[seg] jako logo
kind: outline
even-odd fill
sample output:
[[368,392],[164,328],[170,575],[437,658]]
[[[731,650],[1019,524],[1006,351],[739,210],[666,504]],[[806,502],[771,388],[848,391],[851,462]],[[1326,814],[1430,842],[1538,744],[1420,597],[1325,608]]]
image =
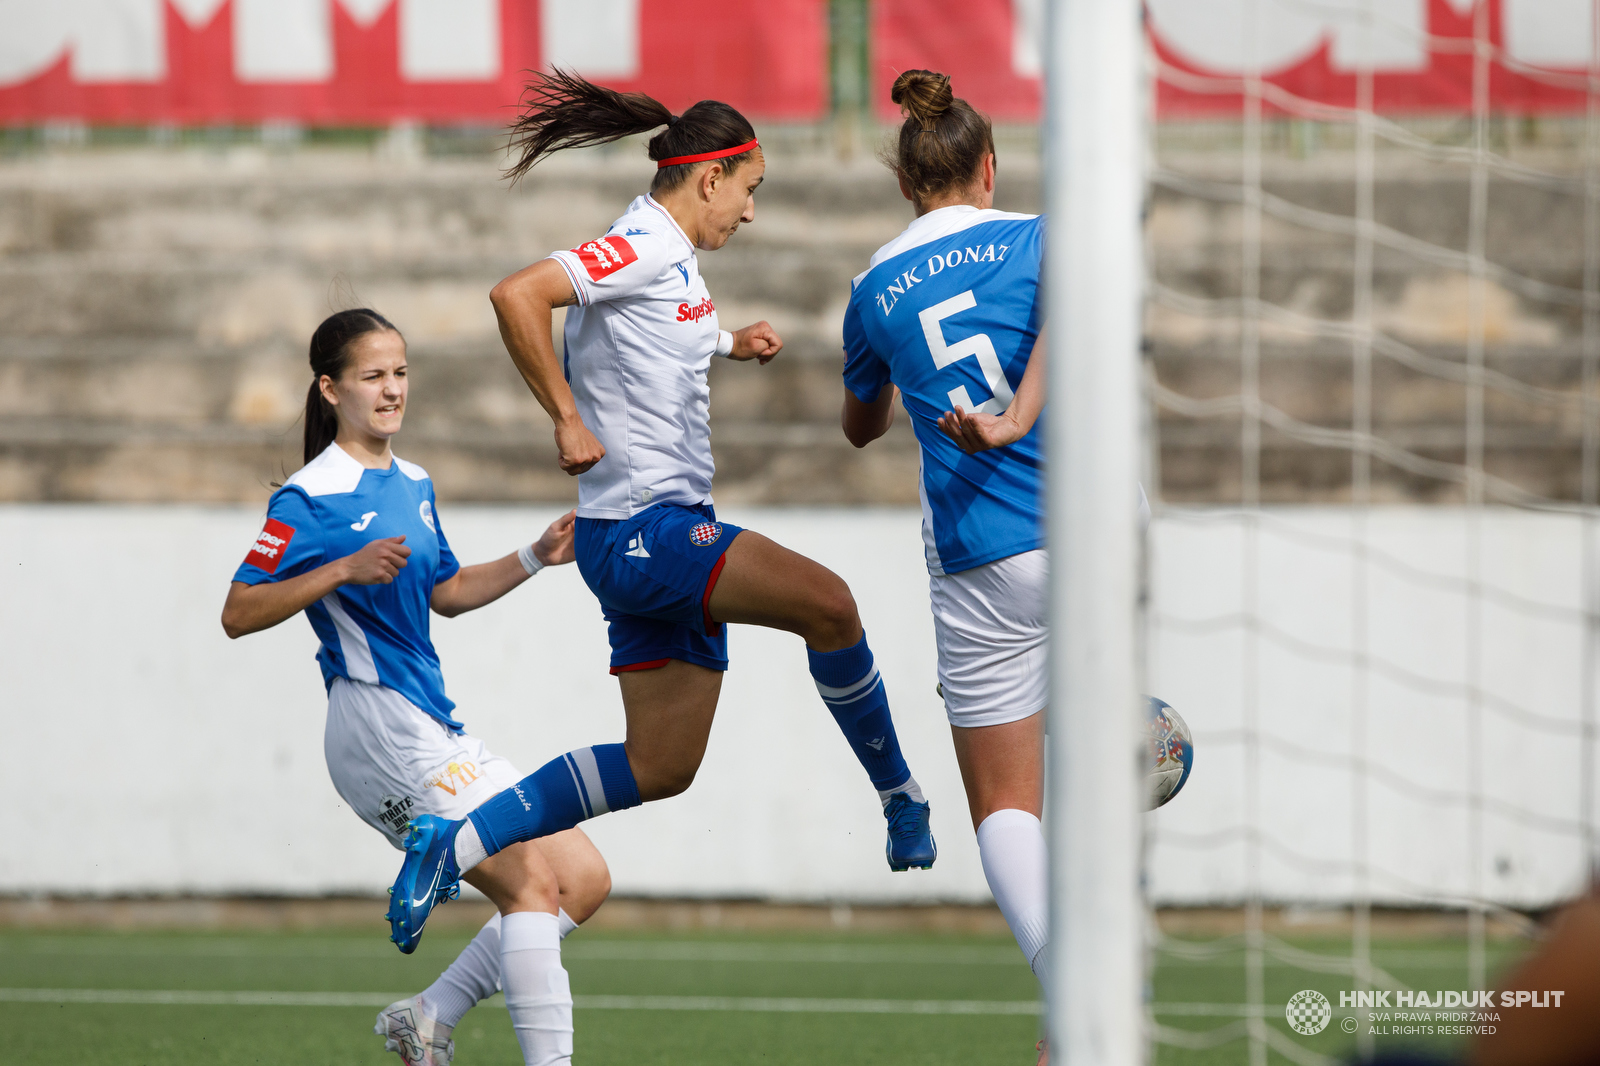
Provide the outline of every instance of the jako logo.
[[715,312],[714,305],[709,297],[692,307],[686,303],[681,303],[678,308],[677,321],[681,322],[688,321],[693,321],[697,322]]

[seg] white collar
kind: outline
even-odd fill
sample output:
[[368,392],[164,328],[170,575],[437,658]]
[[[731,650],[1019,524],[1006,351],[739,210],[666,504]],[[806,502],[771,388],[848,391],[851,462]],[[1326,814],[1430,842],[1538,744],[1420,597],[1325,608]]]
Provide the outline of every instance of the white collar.
[[1026,220],[1039,217],[1035,215],[999,211],[992,208],[983,209],[967,204],[957,204],[930,211],[914,219],[900,235],[880,248],[870,260],[868,270],[910,249],[984,222],[1003,220]]
[[655,208],[671,225],[673,229],[693,254],[695,250],[693,242],[689,240],[685,232],[676,220],[667,209],[647,193],[643,198],[648,206]]

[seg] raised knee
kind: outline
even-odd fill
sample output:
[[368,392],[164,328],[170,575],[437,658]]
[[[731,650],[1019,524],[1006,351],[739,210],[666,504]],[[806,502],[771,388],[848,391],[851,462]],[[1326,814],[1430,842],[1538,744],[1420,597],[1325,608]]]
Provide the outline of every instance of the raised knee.
[[680,767],[663,771],[656,776],[652,790],[655,794],[652,798],[668,798],[679,795],[687,791],[695,779],[697,767]]
[[853,645],[859,638],[861,627],[856,603],[847,585],[841,580],[836,579],[831,585],[821,591],[817,608],[815,634],[807,640],[812,646],[824,651],[839,650]]
[[841,583],[839,588],[831,593],[827,601],[826,616],[831,624],[842,629],[851,630],[859,627],[859,616],[856,603],[849,589]]

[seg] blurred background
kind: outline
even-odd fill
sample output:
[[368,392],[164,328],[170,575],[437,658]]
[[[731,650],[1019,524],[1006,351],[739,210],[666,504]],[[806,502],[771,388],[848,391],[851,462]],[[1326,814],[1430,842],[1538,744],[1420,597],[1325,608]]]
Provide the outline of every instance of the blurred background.
[[[11,767],[14,846],[0,862],[0,916],[13,923],[69,923],[173,900],[306,899],[381,894],[398,857],[341,806],[321,763],[322,695],[309,628],[298,622],[231,644],[216,621],[230,574],[252,539],[273,484],[298,467],[309,332],[333,309],[372,305],[400,325],[410,345],[413,396],[397,452],[431,471],[456,552],[470,561],[508,552],[576,501],[543,417],[503,354],[486,292],[504,274],[602,232],[653,173],[638,140],[562,155],[508,186],[502,138],[528,71],[559,66],[681,109],[703,97],[732,102],[756,122],[769,163],[753,226],[700,262],[725,327],[767,318],[788,344],[771,367],[712,366],[718,510],[830,565],[852,583],[888,682],[908,752],[936,808],[942,860],[931,874],[886,875],[872,796],[815,697],[797,641],[762,631],[736,632],[720,720],[700,779],[685,797],[591,823],[622,898],[699,901],[681,921],[723,921],[740,899],[794,904],[830,929],[892,904],[995,930],[935,685],[916,499],[917,451],[903,416],[885,440],[856,452],[838,430],[841,319],[851,279],[912,217],[875,152],[898,118],[887,89],[902,69],[938,69],[997,124],[999,208],[1038,211],[1041,0],[542,0],[0,0],[0,730]],[[1595,504],[1600,501],[1600,61],[1590,0],[1148,0],[1147,423],[1149,686],[1188,718],[1199,754],[1188,789],[1147,823],[1147,892],[1171,932],[1234,933],[1309,929],[1347,940],[1332,971],[1372,986],[1371,914],[1420,915],[1461,946],[1465,978],[1481,980],[1496,937],[1521,937],[1535,915],[1582,890],[1595,860]],[[500,605],[434,627],[460,718],[526,771],[572,746],[622,735],[599,610],[574,572],[548,572]]]

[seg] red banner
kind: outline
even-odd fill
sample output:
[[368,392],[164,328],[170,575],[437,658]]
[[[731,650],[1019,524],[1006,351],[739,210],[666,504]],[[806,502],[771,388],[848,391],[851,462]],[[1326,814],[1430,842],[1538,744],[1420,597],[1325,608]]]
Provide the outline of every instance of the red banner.
[[874,98],[884,119],[898,118],[898,108],[891,102],[890,89],[899,72],[909,69],[927,69],[950,74],[955,93],[998,121],[1034,120],[1038,118],[1040,93],[1038,38],[1033,39],[1034,52],[1018,46],[1018,38],[1028,34],[1013,12],[1014,0],[873,0],[871,49],[874,74]]
[[[1316,105],[1354,106],[1359,68],[1369,64],[1374,72],[1374,109],[1389,114],[1464,113],[1472,109],[1476,15],[1472,0],[1378,0],[1376,22],[1363,24],[1364,0],[1325,0],[1317,4],[1270,0],[1146,0],[1147,25],[1157,68],[1156,105],[1162,118],[1238,116],[1243,106],[1241,72],[1249,67],[1249,49],[1256,49],[1265,75],[1267,112],[1317,117]],[[905,69],[924,68],[950,73],[956,93],[999,121],[1036,121],[1039,115],[1042,26],[1042,0],[876,0],[874,7],[874,94],[882,117],[892,120],[899,114],[888,95],[895,76]],[[1536,115],[1581,114],[1587,105],[1586,77],[1594,14],[1589,0],[1484,0],[1489,106],[1497,113]]]
[[368,125],[398,121],[507,123],[530,70],[560,65],[617,89],[646,91],[677,111],[705,97],[723,100],[755,117],[814,121],[826,107],[826,14],[821,0],[763,0],[757,5],[718,0],[594,0],[543,7],[534,0],[52,0],[48,3],[0,3],[6,41],[0,43],[0,125],[61,120],[108,124],[202,124],[286,121],[310,125]]

